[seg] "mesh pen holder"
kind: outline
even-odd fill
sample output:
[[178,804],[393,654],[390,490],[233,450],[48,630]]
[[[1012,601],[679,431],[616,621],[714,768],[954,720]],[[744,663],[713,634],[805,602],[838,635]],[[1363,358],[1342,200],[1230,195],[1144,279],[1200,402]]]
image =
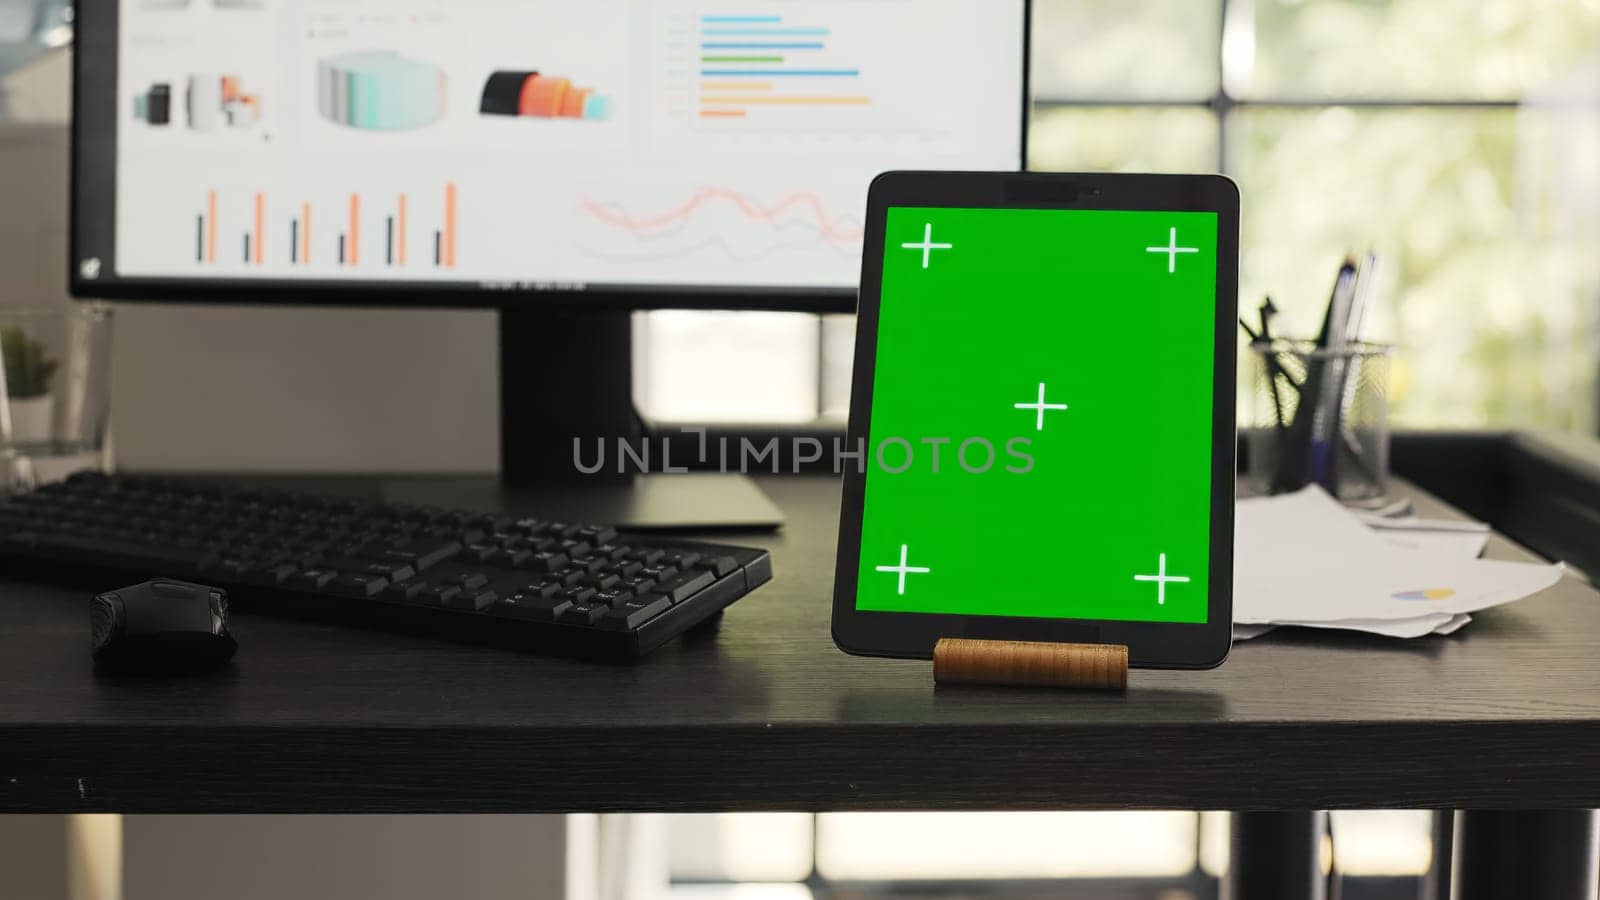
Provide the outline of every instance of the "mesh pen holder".
[[1246,477],[1254,493],[1289,493],[1316,482],[1344,503],[1382,500],[1388,491],[1390,433],[1388,419],[1388,384],[1393,345],[1357,343],[1338,349],[1325,349],[1310,341],[1279,340],[1254,342],[1249,345],[1255,371],[1251,421],[1246,430]]

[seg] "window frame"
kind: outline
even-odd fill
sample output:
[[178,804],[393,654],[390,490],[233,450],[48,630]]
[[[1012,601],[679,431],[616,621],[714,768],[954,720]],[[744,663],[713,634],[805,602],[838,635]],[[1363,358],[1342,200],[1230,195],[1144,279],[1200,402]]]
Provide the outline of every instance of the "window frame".
[[1340,107],[1363,109],[1423,109],[1494,110],[1517,109],[1523,104],[1516,98],[1492,99],[1488,98],[1399,96],[1382,98],[1347,96],[1251,96],[1229,88],[1230,81],[1238,82],[1240,75],[1229,70],[1226,48],[1231,45],[1255,45],[1254,0],[1219,0],[1219,14],[1216,20],[1216,89],[1205,96],[1179,95],[1132,97],[1083,97],[1043,94],[1033,97],[1032,110],[1157,108],[1162,109],[1204,109],[1212,115],[1217,134],[1216,172],[1235,175],[1230,148],[1230,120],[1236,112],[1252,109],[1320,109]]
[[[1321,110],[1341,107],[1362,110],[1434,110],[1489,111],[1518,110],[1524,105],[1520,98],[1431,97],[1398,95],[1393,97],[1263,95],[1255,97],[1235,87],[1244,74],[1230,71],[1227,47],[1256,44],[1255,0],[1218,0],[1218,15],[1215,21],[1215,61],[1216,88],[1207,95],[1123,96],[1073,96],[1037,92],[1028,104],[1030,117],[1044,111],[1079,109],[1200,109],[1210,114],[1216,133],[1215,171],[1235,178],[1237,172],[1232,150],[1236,114],[1253,110]],[[845,423],[826,418],[823,391],[826,364],[825,329],[819,328],[816,349],[819,361],[817,376],[818,418],[808,426],[776,427],[752,423],[713,429],[736,435],[773,435],[817,437],[826,441],[845,433]],[[647,423],[653,436],[673,435],[680,423]],[[1045,2],[1034,0],[1030,14],[1037,17]],[[1036,47],[1029,47],[1030,64],[1041,57]],[[786,458],[779,471],[794,471]],[[1040,81],[1029,73],[1028,83],[1036,88]],[[1033,170],[1025,150],[1024,169]],[[1030,33],[1037,36],[1038,30],[1030,25]],[[816,469],[802,464],[799,470]]]

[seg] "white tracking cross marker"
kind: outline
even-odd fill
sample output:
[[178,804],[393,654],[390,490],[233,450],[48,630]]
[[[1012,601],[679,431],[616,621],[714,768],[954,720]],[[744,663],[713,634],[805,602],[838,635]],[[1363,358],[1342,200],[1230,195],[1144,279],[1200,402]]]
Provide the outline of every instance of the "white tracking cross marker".
[[1063,403],[1047,403],[1045,398],[1046,394],[1046,386],[1042,381],[1038,386],[1038,398],[1036,402],[1030,403],[1021,402],[1013,404],[1015,409],[1030,409],[1036,411],[1036,431],[1043,431],[1044,415],[1047,410],[1065,410],[1069,407]]
[[1168,270],[1169,274],[1174,273],[1176,255],[1182,253],[1198,253],[1198,248],[1192,247],[1181,247],[1177,245],[1176,228],[1169,228],[1169,246],[1154,246],[1145,248],[1147,253],[1163,253],[1169,255],[1169,265]]
[[883,572],[898,573],[897,595],[905,595],[906,575],[910,573],[930,573],[930,569],[926,567],[915,567],[907,565],[908,557],[908,545],[902,544],[900,550],[900,560],[898,566],[890,565],[882,565],[876,566],[876,571]]
[[1162,552],[1159,556],[1158,574],[1152,575],[1134,575],[1134,581],[1152,581],[1158,584],[1158,605],[1164,605],[1165,599],[1165,587],[1168,582],[1186,583],[1192,580],[1187,576],[1170,576],[1166,574],[1166,554]]
[[929,268],[930,252],[935,249],[951,249],[954,245],[950,243],[936,243],[932,241],[931,223],[925,223],[925,230],[923,239],[921,243],[909,242],[902,243],[902,248],[922,250],[922,266],[925,270]]

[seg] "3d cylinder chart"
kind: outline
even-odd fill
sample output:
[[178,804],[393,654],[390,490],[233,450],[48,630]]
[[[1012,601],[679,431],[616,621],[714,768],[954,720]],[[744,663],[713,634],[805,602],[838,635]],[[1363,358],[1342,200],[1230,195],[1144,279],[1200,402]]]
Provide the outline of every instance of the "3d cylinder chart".
[[575,86],[569,78],[542,74],[534,70],[496,70],[489,75],[482,90],[479,111],[484,115],[600,120],[609,117],[611,110],[611,98],[590,88]]
[[320,114],[332,122],[358,129],[385,131],[408,130],[430,125],[442,117],[446,109],[447,79],[443,71],[429,63],[405,57],[394,51],[364,51],[344,54],[319,60],[317,66],[317,103]]

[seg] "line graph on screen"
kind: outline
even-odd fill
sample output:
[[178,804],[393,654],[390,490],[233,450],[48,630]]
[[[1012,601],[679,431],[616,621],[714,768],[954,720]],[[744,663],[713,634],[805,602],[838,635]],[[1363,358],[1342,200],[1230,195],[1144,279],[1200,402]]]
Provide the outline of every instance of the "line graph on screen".
[[680,201],[648,207],[605,201],[590,197],[579,198],[579,206],[591,226],[607,234],[603,242],[590,242],[593,255],[619,262],[648,262],[712,251],[735,263],[756,262],[779,254],[823,251],[840,260],[853,260],[859,256],[863,230],[859,216],[832,213],[825,200],[814,191],[793,191],[768,200],[725,186],[702,186]]

